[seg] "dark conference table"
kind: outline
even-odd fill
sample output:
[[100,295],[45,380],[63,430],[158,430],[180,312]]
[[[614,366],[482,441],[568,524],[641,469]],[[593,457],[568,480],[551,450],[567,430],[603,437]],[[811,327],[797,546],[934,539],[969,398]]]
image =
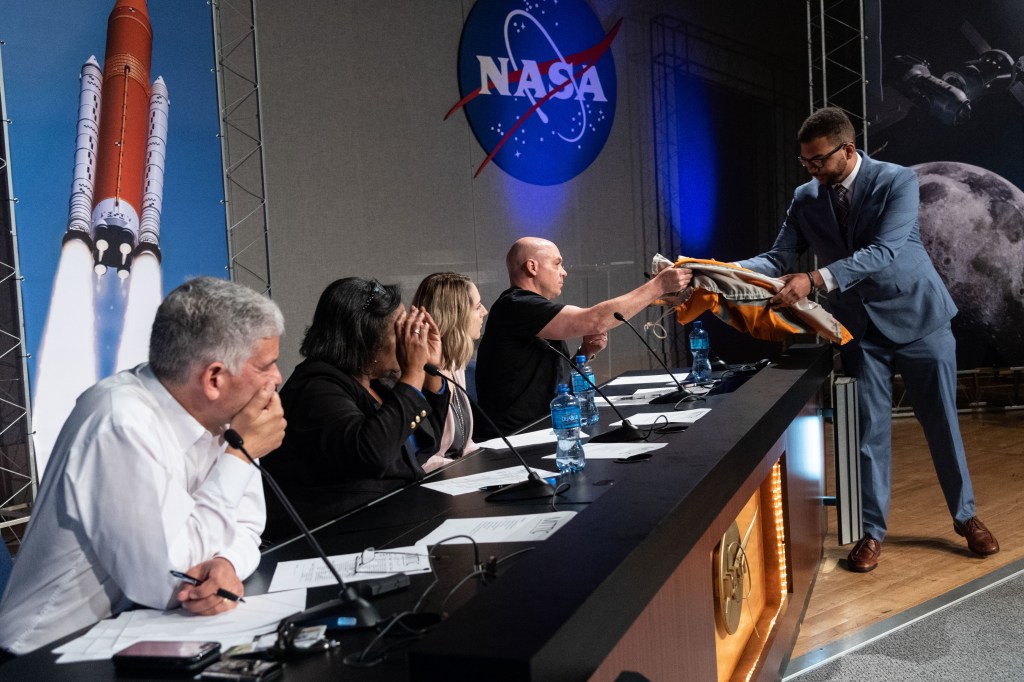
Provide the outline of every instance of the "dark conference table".
[[[444,544],[432,549],[433,574],[412,575],[410,587],[372,601],[383,616],[411,609],[436,576],[438,583],[422,602],[421,612],[439,613],[443,602],[447,618],[418,640],[383,639],[390,652],[383,662],[371,667],[350,667],[342,659],[368,645],[375,632],[341,633],[337,650],[286,661],[285,680],[527,680],[646,679],[627,675],[634,670],[656,680],[669,670],[673,679],[714,680],[716,654],[712,607],[709,554],[705,554],[783,453],[789,594],[761,654],[750,665],[756,679],[776,679],[791,651],[821,553],[826,520],[822,506],[821,388],[833,364],[829,346],[794,347],[756,375],[730,378],[704,400],[685,404],[682,409],[713,408],[685,431],[652,436],[651,441],[668,443],[647,462],[622,464],[609,459],[590,459],[584,471],[567,477],[572,487],[556,499],[557,510],[579,513],[546,542],[481,544],[481,560],[497,559],[495,576],[485,583],[474,577],[452,591],[474,567],[472,545]],[[412,545],[447,519],[550,512],[550,499],[489,503],[483,492],[452,496],[414,484],[350,512],[314,532],[329,555]],[[56,666],[49,647],[0,666],[0,680],[108,680],[116,677],[110,660]],[[266,550],[257,572],[246,581],[246,595],[265,593],[278,562],[314,556],[301,537]],[[429,482],[515,465],[517,460],[506,450],[482,450],[428,476]],[[521,449],[531,466],[555,472],[552,444]],[[335,597],[336,586],[309,590],[309,605]],[[630,393],[640,386],[605,386],[608,395]],[[671,405],[621,408],[624,413],[671,409]],[[601,407],[602,430],[615,420],[613,411]],[[813,427],[793,431],[793,424],[808,421]]]

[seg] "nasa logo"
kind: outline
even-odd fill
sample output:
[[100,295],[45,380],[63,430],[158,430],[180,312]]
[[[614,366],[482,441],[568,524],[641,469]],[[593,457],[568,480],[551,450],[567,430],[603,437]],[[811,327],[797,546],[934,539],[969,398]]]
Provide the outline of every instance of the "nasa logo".
[[461,99],[446,115],[446,119],[462,108],[477,139],[488,155],[476,172],[477,176],[492,160],[507,173],[525,182],[540,185],[557,185],[576,177],[592,163],[607,142],[614,118],[617,91],[614,59],[609,49],[622,21],[605,34],[598,19],[584,0],[478,0],[466,20],[460,44],[458,70]]

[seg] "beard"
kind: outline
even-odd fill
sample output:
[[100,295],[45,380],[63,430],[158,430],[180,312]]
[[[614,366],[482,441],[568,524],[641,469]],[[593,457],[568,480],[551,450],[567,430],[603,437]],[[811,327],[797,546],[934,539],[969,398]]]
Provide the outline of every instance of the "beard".
[[839,183],[847,174],[847,168],[848,164],[845,158],[841,158],[835,170],[827,173],[820,172],[814,176],[817,181],[823,185],[831,186]]

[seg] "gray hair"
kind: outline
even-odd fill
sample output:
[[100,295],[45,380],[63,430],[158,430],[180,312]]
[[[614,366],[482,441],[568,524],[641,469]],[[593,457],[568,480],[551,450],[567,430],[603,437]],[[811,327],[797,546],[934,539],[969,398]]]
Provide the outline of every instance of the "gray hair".
[[172,291],[158,308],[153,325],[150,340],[149,361],[153,372],[160,380],[173,385],[185,384],[194,370],[219,361],[233,374],[239,373],[261,339],[283,335],[284,319],[279,307],[270,299],[245,286],[214,277],[200,277],[191,280]]

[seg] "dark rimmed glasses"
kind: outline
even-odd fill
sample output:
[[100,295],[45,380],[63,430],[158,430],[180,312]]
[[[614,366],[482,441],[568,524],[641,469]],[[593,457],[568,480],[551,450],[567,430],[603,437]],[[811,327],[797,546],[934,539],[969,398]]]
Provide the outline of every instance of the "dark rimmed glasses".
[[[396,563],[403,566],[418,565],[424,554],[386,550],[377,550],[371,547],[364,550],[355,558],[354,573],[358,574],[369,573],[397,573],[395,566]],[[380,559],[375,566],[374,559]]]
[[809,159],[801,156],[797,157],[799,162],[804,168],[817,170],[822,168],[827,160],[850,142],[843,142],[836,146],[833,150],[822,156],[813,157]]

